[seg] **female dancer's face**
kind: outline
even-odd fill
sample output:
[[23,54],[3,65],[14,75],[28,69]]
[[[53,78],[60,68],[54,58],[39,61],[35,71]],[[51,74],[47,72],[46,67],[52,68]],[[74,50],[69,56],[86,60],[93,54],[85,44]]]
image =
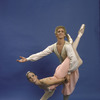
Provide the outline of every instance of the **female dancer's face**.
[[33,73],[29,73],[27,77],[30,82],[35,83],[37,80],[37,76]]

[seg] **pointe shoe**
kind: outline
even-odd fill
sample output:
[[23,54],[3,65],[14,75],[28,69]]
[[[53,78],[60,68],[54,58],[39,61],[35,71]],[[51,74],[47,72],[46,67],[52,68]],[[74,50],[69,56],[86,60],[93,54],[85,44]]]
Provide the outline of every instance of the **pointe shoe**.
[[83,35],[85,28],[85,24],[82,24],[79,31],[78,32],[78,37],[81,37]]

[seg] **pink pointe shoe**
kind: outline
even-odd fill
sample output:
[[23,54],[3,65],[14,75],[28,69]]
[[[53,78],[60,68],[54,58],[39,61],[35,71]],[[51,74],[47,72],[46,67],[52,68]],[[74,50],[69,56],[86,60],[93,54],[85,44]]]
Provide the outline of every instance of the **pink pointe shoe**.
[[85,24],[82,24],[79,31],[78,32],[78,37],[81,37],[83,35],[85,28]]

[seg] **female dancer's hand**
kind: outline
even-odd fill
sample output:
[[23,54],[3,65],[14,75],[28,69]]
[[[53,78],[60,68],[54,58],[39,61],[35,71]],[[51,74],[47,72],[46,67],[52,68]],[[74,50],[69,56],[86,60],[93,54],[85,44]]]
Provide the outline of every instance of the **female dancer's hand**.
[[21,59],[19,60],[17,59],[18,62],[26,62],[28,60],[24,57],[20,56]]
[[70,74],[67,74],[67,80],[69,83],[70,78]]

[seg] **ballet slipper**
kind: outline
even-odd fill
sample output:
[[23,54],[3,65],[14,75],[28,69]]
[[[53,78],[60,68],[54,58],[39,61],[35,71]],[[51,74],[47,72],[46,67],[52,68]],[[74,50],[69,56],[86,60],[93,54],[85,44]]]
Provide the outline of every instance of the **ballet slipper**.
[[81,37],[83,35],[85,28],[85,24],[82,24],[78,33],[78,37]]

